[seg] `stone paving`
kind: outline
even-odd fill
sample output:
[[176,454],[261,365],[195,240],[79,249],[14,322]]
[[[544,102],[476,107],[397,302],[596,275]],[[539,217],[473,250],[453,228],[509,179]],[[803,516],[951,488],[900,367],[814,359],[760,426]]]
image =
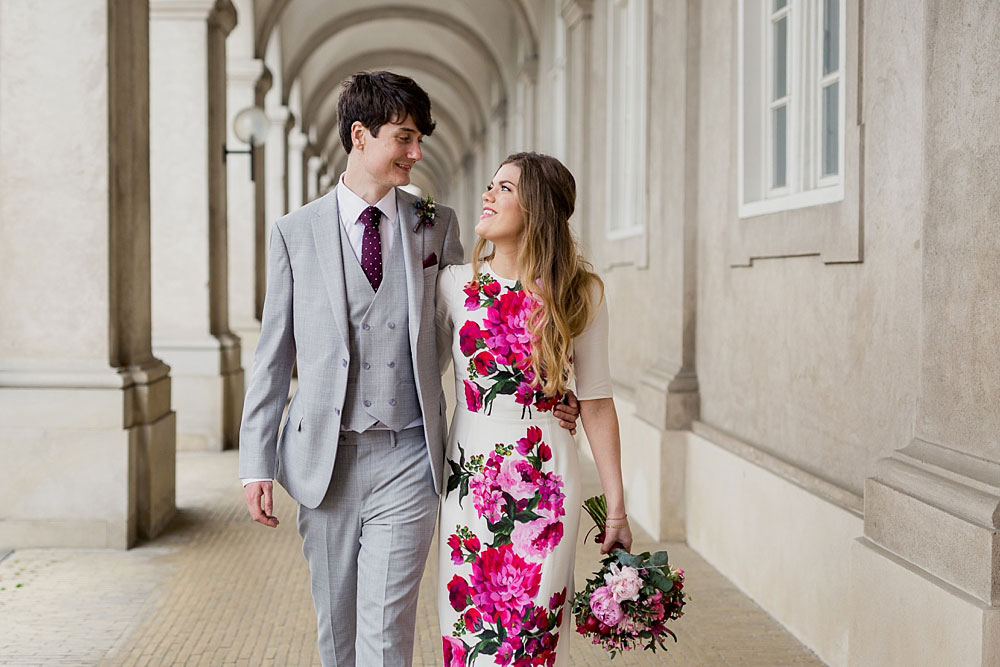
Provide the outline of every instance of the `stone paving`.
[[[178,515],[164,536],[129,551],[31,549],[0,556],[0,665],[319,665],[307,568],[296,529],[294,502],[280,490],[276,495],[276,513],[282,524],[274,531],[251,523],[246,515],[236,471],[236,453],[184,453],[178,455]],[[673,626],[681,640],[666,653],[624,654],[613,665],[756,665],[823,664],[784,629],[683,543],[655,543],[640,534],[634,547],[641,550],[668,549],[672,563],[686,570],[691,601],[686,615]],[[440,645],[434,596],[436,572],[428,566],[422,585],[414,665],[421,667],[440,665]],[[608,665],[608,657],[573,633],[572,666]],[[597,563],[597,545],[583,545],[577,557],[577,582],[582,582]],[[591,467],[584,485],[592,492],[596,476]],[[427,563],[437,563],[433,549]]]

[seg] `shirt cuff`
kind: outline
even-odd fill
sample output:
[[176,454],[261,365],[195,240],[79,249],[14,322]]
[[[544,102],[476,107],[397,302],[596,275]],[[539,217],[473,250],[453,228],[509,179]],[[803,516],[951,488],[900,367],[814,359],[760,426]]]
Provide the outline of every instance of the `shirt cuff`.
[[255,482],[273,482],[273,478],[247,478],[242,480],[242,481],[244,487],[250,483]]

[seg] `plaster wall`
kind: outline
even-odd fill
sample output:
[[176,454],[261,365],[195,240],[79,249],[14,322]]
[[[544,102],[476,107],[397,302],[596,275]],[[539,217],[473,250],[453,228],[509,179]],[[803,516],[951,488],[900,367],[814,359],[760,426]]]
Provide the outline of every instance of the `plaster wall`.
[[851,612],[851,544],[864,531],[861,517],[806,490],[696,434],[687,433],[686,474],[687,542],[830,665],[847,665]]
[[[921,226],[925,203],[923,192],[923,12],[916,2],[865,3],[862,114],[864,124],[863,203],[864,263],[825,264],[814,256],[758,260],[749,268],[732,268],[726,260],[737,219],[737,153],[736,2],[703,3],[701,66],[701,126],[699,150],[699,210],[697,371],[701,390],[702,420],[859,495],[876,458],[909,441],[915,416],[920,324]],[[847,71],[847,85],[857,85],[857,74]]]

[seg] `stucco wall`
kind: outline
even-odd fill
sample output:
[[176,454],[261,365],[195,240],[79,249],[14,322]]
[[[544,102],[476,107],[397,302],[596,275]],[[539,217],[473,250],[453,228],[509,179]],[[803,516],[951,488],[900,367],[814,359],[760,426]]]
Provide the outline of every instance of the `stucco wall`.
[[[729,248],[737,218],[737,6],[734,2],[702,2],[701,28],[698,163],[698,271],[696,352],[702,420],[859,494],[873,459],[905,444],[912,434],[919,375],[924,136],[922,111],[924,28],[922,11],[908,2],[876,3],[866,9],[864,43],[863,263],[825,265],[817,256],[758,260],[749,268],[731,268]],[[653,3],[652,43],[656,65],[651,73],[650,130],[650,251],[656,259],[648,270],[621,268],[605,273],[616,315],[612,328],[612,364],[618,382],[630,387],[677,332],[678,307],[677,294],[675,267],[680,238],[659,237],[672,216],[683,215],[677,173],[684,158],[679,146],[683,115],[683,71],[675,71],[682,58],[684,3]],[[858,85],[856,73],[848,71],[848,85]]]

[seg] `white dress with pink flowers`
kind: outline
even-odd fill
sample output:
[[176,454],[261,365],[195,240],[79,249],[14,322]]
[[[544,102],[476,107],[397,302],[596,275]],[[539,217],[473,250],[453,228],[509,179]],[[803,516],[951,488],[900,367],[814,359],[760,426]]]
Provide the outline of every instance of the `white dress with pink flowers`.
[[[437,322],[440,352],[449,350],[455,367],[458,401],[450,432],[445,475],[447,486],[439,517],[439,610],[445,667],[477,665],[568,665],[574,561],[581,504],[577,452],[574,437],[561,426],[550,410],[562,397],[546,397],[531,387],[532,373],[527,363],[532,341],[524,322],[534,303],[519,283],[492,275],[488,264],[483,264],[479,282],[473,280],[472,265],[449,266],[440,273],[437,294]],[[590,326],[573,342],[574,391],[581,400],[612,396],[607,350],[608,312],[603,300]]]

